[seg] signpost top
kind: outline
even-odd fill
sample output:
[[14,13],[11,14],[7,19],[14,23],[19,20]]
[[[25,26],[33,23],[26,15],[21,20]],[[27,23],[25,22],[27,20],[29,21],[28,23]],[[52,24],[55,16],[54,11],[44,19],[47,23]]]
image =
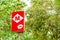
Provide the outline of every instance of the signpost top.
[[14,11],[16,12],[12,12],[12,32],[24,32],[25,30],[25,16],[24,11]]

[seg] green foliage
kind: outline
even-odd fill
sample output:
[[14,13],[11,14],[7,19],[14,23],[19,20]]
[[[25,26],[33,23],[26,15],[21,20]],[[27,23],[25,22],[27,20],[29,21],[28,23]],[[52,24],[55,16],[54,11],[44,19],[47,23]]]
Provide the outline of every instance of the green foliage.
[[1,31],[0,36],[0,40],[17,40],[14,38],[18,36],[17,35],[16,33],[12,33],[11,30],[11,14],[13,11],[20,10],[25,6],[25,3],[20,2],[20,0],[15,0],[17,1],[11,0],[1,0],[0,3],[0,33]]
[[[26,23],[26,31],[22,34],[23,33],[20,34],[21,38],[21,40],[58,40],[59,39],[60,40],[60,33],[57,32],[60,32],[59,29],[60,31],[60,0],[54,0],[56,1],[48,0],[37,0],[39,1],[35,0],[32,0],[32,7],[24,13],[27,15],[28,14],[31,16],[27,16],[27,20],[28,19]],[[26,4],[21,2],[20,0],[0,0],[0,40],[17,40],[18,36],[18,34],[16,33],[12,33],[11,30],[11,13],[14,11],[21,10],[24,6],[25,8]],[[53,10],[53,11],[52,12],[52,10]],[[59,36],[58,37],[58,35],[59,35]]]

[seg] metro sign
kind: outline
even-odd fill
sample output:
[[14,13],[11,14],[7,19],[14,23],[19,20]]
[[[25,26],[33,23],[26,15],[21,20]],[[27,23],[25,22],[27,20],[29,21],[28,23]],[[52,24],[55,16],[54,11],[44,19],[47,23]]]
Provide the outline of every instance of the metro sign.
[[24,18],[18,14],[16,14],[13,19],[16,23],[18,23]]
[[25,22],[24,18],[25,16],[24,11],[16,11],[18,12],[13,12],[12,15],[12,32],[24,32],[25,30]]

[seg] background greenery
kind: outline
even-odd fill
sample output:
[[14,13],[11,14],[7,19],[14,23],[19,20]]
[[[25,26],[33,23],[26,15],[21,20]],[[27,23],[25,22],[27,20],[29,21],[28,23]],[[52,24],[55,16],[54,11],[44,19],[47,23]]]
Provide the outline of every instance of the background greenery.
[[[32,7],[28,10],[26,11],[25,15],[29,14],[28,15],[30,16],[26,16],[27,18],[26,25],[25,28],[26,26],[26,31],[25,32],[20,34],[21,38],[21,40],[60,40],[60,0],[32,0]],[[27,5],[19,0],[0,0],[0,40],[17,40],[18,34],[16,33],[12,33],[11,30],[11,15],[13,14],[10,14],[14,11],[21,10],[23,10],[21,9]]]

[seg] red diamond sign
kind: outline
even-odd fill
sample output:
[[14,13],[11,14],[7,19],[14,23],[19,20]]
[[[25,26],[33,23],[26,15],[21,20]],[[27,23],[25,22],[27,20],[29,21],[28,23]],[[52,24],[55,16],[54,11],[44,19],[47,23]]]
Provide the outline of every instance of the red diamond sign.
[[24,11],[16,11],[18,12],[13,12],[12,15],[12,32],[24,32],[25,28],[25,21],[24,20],[25,16]]
[[24,18],[18,14],[16,14],[13,19],[16,23],[18,23]]

